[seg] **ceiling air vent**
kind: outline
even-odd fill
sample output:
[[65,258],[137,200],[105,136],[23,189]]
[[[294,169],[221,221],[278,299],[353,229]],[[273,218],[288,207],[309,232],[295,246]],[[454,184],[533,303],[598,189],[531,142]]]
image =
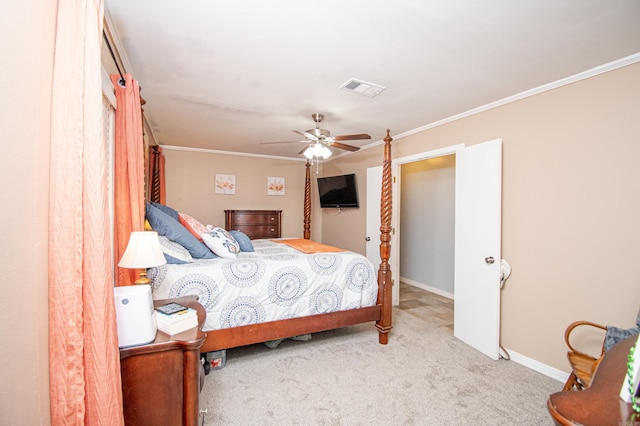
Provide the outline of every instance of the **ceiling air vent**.
[[354,79],[350,79],[341,86],[340,85],[340,89],[372,98],[378,95],[387,88],[385,87],[371,83],[366,82],[361,80]]

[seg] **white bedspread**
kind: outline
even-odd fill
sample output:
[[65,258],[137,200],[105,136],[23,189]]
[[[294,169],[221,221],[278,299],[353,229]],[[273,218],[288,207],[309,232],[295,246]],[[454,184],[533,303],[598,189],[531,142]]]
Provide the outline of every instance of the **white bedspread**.
[[237,259],[218,259],[197,260],[192,263],[179,265],[173,264],[149,269],[148,275],[152,280],[153,299],[161,299],[178,297],[196,294],[208,313],[203,330],[210,330],[357,308],[374,305],[377,297],[377,277],[373,265],[362,255],[349,251],[334,253],[305,254],[286,245],[266,240],[252,240],[256,252],[240,252]]

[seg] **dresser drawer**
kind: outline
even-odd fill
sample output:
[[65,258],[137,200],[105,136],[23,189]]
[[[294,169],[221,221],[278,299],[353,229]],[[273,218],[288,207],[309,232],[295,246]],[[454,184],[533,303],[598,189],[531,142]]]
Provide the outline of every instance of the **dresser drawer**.
[[279,238],[279,231],[277,227],[265,225],[238,225],[233,227],[233,230],[241,231],[246,234],[249,238],[253,239],[266,238]]
[[225,210],[225,229],[230,230],[236,230],[244,232],[250,239],[273,238],[281,238],[281,210]]
[[259,225],[266,225],[271,224],[276,225],[278,221],[278,218],[276,214],[260,214],[242,213],[238,213],[233,215],[233,224]]

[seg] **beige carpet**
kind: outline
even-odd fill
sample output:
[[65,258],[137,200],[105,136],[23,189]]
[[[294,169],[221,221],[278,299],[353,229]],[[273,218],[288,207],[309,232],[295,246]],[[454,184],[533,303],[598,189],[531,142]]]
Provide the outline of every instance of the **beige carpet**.
[[210,425],[551,425],[552,421],[546,409],[546,400],[549,394],[561,390],[563,384],[513,362],[504,360],[493,361],[443,331],[410,314],[394,308],[394,325],[389,344],[385,346],[377,344],[377,333],[371,323],[317,334],[308,342],[286,341],[275,349],[270,349],[261,344],[228,350],[226,367],[206,375],[200,406],[209,410],[204,423]]

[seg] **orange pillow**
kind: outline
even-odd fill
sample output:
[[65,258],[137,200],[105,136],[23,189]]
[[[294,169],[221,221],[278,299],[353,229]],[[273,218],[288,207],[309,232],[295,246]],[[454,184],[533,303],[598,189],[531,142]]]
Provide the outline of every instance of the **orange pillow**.
[[192,234],[199,240],[202,241],[202,234],[208,232],[206,226],[204,225],[194,218],[188,215],[183,213],[179,213],[179,222]]

